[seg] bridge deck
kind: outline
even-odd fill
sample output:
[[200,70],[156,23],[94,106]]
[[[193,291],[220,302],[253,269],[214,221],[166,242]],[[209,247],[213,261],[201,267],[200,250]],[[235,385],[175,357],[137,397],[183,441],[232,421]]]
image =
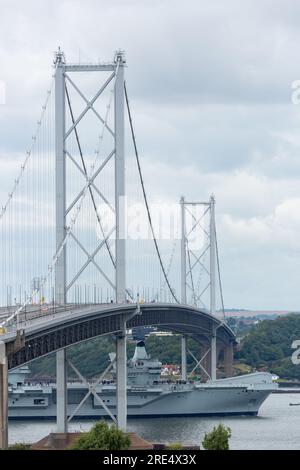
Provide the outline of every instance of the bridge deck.
[[41,314],[34,309],[27,313],[27,317],[22,316],[17,324],[11,325],[6,333],[0,336],[1,340],[8,345],[12,345],[16,339],[18,330],[24,330],[25,340],[23,347],[19,350],[8,355],[10,369],[17,367],[32,360],[71,345],[99,336],[117,332],[121,330],[121,322],[126,317],[128,328],[139,326],[156,326],[178,332],[194,338],[200,342],[207,341],[212,336],[213,327],[217,329],[217,339],[224,344],[235,343],[235,336],[231,329],[217,318],[212,316],[209,312],[186,305],[158,303],[140,304],[140,314],[137,314],[137,304],[128,303],[126,304],[103,304],[87,306],[68,306],[55,312],[52,309]]

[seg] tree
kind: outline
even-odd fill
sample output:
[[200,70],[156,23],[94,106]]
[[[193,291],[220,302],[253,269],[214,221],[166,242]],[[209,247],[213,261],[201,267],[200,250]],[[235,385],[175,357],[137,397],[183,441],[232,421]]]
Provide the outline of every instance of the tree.
[[258,369],[264,369],[276,374],[285,379],[300,379],[300,368],[294,365],[291,360],[292,350],[291,346],[294,339],[298,339],[300,334],[300,315],[295,313],[287,315],[281,316],[274,319],[263,320],[253,327],[251,330],[242,340],[240,349],[235,354],[235,359],[252,367]]
[[129,448],[131,441],[129,436],[119,429],[113,424],[110,428],[108,424],[103,420],[94,425],[90,431],[81,435],[77,441],[73,444],[72,449],[75,450],[125,450]]
[[167,450],[182,450],[183,448],[182,443],[180,442],[172,442],[174,443],[170,443],[167,447]]
[[20,443],[16,443],[11,445],[8,447],[8,450],[30,450],[30,444]]
[[229,450],[229,439],[231,436],[231,429],[228,427],[226,427],[222,424],[217,425],[219,426],[213,428],[213,429],[210,433],[206,433],[202,442],[203,448],[207,450]]

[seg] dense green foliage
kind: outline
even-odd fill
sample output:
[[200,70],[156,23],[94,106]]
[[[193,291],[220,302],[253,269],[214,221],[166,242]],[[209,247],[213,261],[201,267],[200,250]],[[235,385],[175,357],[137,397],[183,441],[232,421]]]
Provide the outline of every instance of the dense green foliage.
[[300,366],[292,364],[291,357],[293,350],[291,347],[293,341],[300,338],[300,314],[292,314],[280,317],[273,320],[265,320],[254,326],[242,341],[241,350],[236,353],[235,357],[241,362],[248,364],[254,368],[260,370],[265,369],[278,375],[282,378],[291,379],[300,379]]
[[[100,337],[68,348],[68,357],[81,372],[84,372],[84,375],[89,378],[101,373],[107,366],[109,361],[108,353],[114,351],[115,348],[113,338],[106,336],[104,337]],[[30,362],[30,369],[33,376],[51,376],[55,377],[56,374],[55,369],[55,354],[52,354],[38,360]],[[69,371],[69,376],[75,376],[71,369]],[[130,349],[130,345],[128,345],[128,349]]]
[[206,433],[202,442],[202,445],[205,450],[229,450],[229,440],[231,436],[231,429],[228,427],[226,427],[222,424],[217,425],[219,426],[213,428],[213,429],[210,433]]
[[234,317],[230,317],[226,319],[227,326],[228,325],[236,335],[238,337],[242,337],[246,334],[252,329],[253,325],[249,324],[244,320],[248,319],[244,317],[238,318]]
[[20,443],[16,443],[14,444],[9,446],[8,449],[9,450],[30,450],[30,444]]
[[114,425],[109,427],[107,423],[103,420],[94,425],[90,431],[82,434],[72,447],[73,450],[125,450],[129,448],[131,442],[129,436],[119,429]]
[[[68,348],[68,357],[80,371],[83,371],[86,377],[91,377],[96,376],[102,372],[107,366],[109,362],[109,352],[115,351],[115,343],[113,338],[109,336],[104,336],[88,341],[82,343]],[[181,358],[181,347],[180,336],[170,336],[162,337],[150,336],[146,341],[147,352],[154,358],[158,359],[164,364],[180,364]],[[55,353],[43,358],[30,362],[31,376],[55,376]],[[196,356],[199,356],[199,346],[192,340],[188,340],[188,347],[194,352]],[[127,350],[128,358],[132,357],[136,343],[128,341]],[[190,356],[187,363],[191,367],[193,360]],[[72,371],[69,371],[71,377]]]
[[239,317],[227,317],[226,320],[227,325],[231,328],[238,338],[245,336],[249,332],[251,331],[255,323],[265,320],[274,320],[279,316],[276,314],[259,314],[259,315],[244,317],[245,316]]
[[167,447],[167,450],[182,450],[183,448],[183,446],[181,442],[172,442],[174,443],[170,443]]

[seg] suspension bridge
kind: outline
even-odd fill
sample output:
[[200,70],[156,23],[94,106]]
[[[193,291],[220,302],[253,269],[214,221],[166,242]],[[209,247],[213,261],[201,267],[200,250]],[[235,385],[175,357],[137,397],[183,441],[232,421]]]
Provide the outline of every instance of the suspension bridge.
[[[149,202],[141,165],[125,79],[126,61],[123,51],[116,52],[113,61],[106,63],[68,63],[62,50],[55,52],[53,79],[47,93],[30,147],[20,164],[17,176],[0,213],[1,260],[0,315],[0,448],[8,447],[8,372],[52,352],[56,354],[57,432],[66,433],[72,417],[67,415],[67,371],[70,366],[121,429],[126,430],[127,410],[126,337],[128,329],[140,326],[154,326],[181,334],[181,372],[183,380],[187,380],[187,338],[194,338],[199,345],[199,357],[194,356],[195,364],[206,378],[216,380],[218,362],[223,360],[226,374],[231,375],[234,335],[221,317],[216,316],[217,302],[224,313],[215,224],[215,200],[212,195],[207,202],[187,201],[182,197],[172,218],[168,213],[153,209]],[[116,417],[112,414],[99,395],[67,357],[67,347],[103,335],[114,335],[116,342]]]

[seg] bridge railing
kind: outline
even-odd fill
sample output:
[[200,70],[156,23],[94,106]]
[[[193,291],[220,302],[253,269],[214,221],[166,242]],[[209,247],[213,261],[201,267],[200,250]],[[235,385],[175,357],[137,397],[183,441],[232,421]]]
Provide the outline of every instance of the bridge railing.
[[68,304],[64,305],[39,306],[35,308],[33,306],[19,314],[19,318],[14,318],[11,324],[6,325],[5,330],[1,334],[8,332],[16,330],[14,329],[25,328],[31,320],[36,320],[44,318],[54,317],[58,315],[67,312],[73,313],[71,312],[78,309],[88,306],[85,304],[80,305],[78,304]]

